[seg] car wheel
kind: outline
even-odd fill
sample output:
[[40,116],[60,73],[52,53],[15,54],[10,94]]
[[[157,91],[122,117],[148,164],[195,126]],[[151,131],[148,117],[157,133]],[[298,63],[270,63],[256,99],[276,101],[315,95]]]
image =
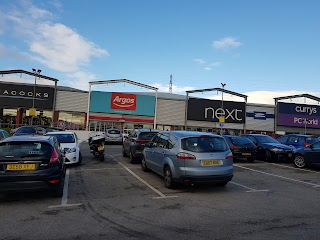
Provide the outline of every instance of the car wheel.
[[144,157],[145,156],[142,156],[141,161],[141,167],[142,171],[146,172],[150,170],[149,169],[147,166],[146,161]]
[[127,157],[128,156],[126,152],[125,151],[124,146],[122,149],[122,155],[123,157]]
[[294,165],[298,168],[304,168],[306,165],[304,157],[300,155],[298,155],[294,157]]
[[65,178],[62,176],[60,179],[60,181],[57,186],[52,186],[51,189],[51,196],[59,198],[63,196],[64,182]]
[[172,174],[171,170],[169,166],[166,166],[164,170],[164,177],[165,187],[170,189],[174,188],[176,184],[175,183],[172,178]]
[[265,153],[265,160],[268,162],[272,162],[273,161],[272,152],[270,150],[266,150]]
[[129,162],[132,164],[136,162],[136,158],[134,157],[133,156],[131,149],[129,152]]
[[78,162],[74,165],[79,166],[80,166],[82,162],[82,155],[80,151],[79,154]]

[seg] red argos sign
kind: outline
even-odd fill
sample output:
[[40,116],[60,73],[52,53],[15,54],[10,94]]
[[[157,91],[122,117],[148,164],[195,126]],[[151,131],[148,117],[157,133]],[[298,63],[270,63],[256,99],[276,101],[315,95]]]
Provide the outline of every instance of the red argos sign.
[[134,94],[129,94],[112,92],[111,103],[111,109],[124,110],[136,110],[136,95]]

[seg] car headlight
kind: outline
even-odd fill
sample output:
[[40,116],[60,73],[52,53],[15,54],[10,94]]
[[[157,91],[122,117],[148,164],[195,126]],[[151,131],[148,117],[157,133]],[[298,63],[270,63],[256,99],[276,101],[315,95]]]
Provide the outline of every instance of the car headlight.
[[64,149],[66,153],[69,153],[76,152],[76,148],[66,148]]
[[272,148],[274,149],[270,149],[275,152],[281,152],[285,150],[278,148]]

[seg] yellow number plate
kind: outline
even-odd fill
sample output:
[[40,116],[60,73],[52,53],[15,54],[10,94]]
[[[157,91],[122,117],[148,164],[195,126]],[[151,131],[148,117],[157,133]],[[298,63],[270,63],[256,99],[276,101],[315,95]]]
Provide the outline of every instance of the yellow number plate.
[[250,153],[242,153],[242,155],[250,156],[252,154]]
[[221,165],[221,160],[202,160],[201,163],[202,166],[208,166],[217,165]]
[[98,149],[98,151],[100,151],[104,149],[104,146],[99,146]]
[[36,169],[36,165],[34,164],[8,164],[6,170],[12,170],[16,171],[17,170],[34,170]]

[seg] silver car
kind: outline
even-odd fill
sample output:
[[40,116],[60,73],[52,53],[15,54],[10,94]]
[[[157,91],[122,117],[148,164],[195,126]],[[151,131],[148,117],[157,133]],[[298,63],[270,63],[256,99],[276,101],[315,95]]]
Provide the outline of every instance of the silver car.
[[223,137],[210,133],[183,131],[163,131],[154,136],[150,143],[147,143],[143,151],[141,166],[143,171],[151,170],[164,177],[165,185],[168,188],[174,188],[177,182],[188,184],[201,183],[214,183],[220,186],[224,186],[233,178],[233,157],[232,153]]
[[123,142],[123,137],[120,131],[121,130],[115,129],[108,129],[105,133],[105,143],[115,143],[122,144]]

